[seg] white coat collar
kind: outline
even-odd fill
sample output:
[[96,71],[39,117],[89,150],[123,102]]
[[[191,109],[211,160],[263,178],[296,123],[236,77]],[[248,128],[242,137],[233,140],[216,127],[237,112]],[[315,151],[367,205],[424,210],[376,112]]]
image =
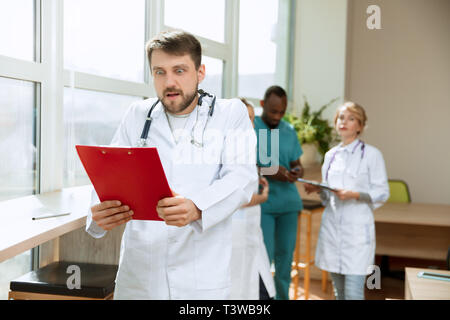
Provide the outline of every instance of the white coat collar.
[[355,147],[359,142],[360,141],[359,139],[355,139],[353,142],[345,146],[344,147],[342,141],[339,145],[339,150],[342,151],[347,151],[351,153],[352,153]]

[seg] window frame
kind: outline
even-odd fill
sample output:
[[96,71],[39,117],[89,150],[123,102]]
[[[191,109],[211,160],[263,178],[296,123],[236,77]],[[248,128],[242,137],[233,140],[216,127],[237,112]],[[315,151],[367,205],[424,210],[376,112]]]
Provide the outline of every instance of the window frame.
[[[295,20],[296,0],[278,0],[278,20],[288,20],[284,27],[288,29],[286,31],[287,37],[284,42],[276,41],[277,52],[276,50],[274,79],[275,83],[281,85],[286,90],[288,97],[288,101],[292,101],[293,97],[293,89],[294,69],[288,66],[294,65],[295,53],[294,55],[295,43]],[[239,78],[238,60],[239,50],[239,37],[234,48],[237,48],[236,55],[236,73],[234,76],[235,80]],[[263,97],[243,96],[245,98],[256,106],[254,107],[259,107],[259,100],[264,98]],[[236,90],[235,92],[237,95],[239,90],[238,83],[236,83]],[[236,15],[237,19],[236,25],[239,26],[239,15]],[[237,0],[238,6],[238,12],[240,5],[240,0]],[[235,32],[239,35],[239,27]]]
[[[34,34],[33,38],[34,52],[34,61],[29,61],[7,56],[0,55],[0,65],[2,65],[0,72],[1,77],[17,80],[28,81],[34,84],[34,97],[36,112],[35,119],[36,151],[35,158],[36,163],[35,184],[35,194],[41,193],[41,162],[41,97],[42,83],[47,81],[47,75],[45,67],[41,61],[41,49],[42,1],[40,0],[33,0],[34,22]],[[39,247],[31,249],[31,253],[30,270],[36,270],[39,265]]]
[[[236,96],[237,92],[237,69],[238,49],[239,41],[238,37],[239,23],[239,1],[231,0],[225,0],[225,17],[224,21],[225,25],[224,30],[224,43],[202,37],[195,34],[195,36],[200,42],[202,46],[202,55],[221,60],[223,61],[222,97],[227,98],[231,98]],[[164,1],[158,0],[161,4],[160,8],[160,15],[161,19],[160,24],[160,29],[155,35],[160,31],[173,29],[173,27],[164,24]]]

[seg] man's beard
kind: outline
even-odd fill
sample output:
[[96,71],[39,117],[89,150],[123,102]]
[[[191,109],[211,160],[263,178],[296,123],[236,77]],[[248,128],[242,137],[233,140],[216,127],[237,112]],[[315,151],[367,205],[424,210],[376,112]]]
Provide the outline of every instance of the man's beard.
[[265,123],[269,128],[270,129],[276,129],[281,121],[280,121],[276,123],[275,124],[273,120],[272,122],[269,118],[263,116],[262,118]]
[[[169,88],[167,88],[164,92],[163,97],[164,98],[160,99],[163,106],[165,110],[173,114],[177,114],[182,112],[191,105],[191,104],[195,99],[197,97],[198,85],[197,83],[195,91],[190,95],[186,96],[181,90],[177,90]],[[170,102],[166,104],[164,101],[167,92],[174,92],[178,93],[182,97],[182,101],[177,105],[171,104]]]

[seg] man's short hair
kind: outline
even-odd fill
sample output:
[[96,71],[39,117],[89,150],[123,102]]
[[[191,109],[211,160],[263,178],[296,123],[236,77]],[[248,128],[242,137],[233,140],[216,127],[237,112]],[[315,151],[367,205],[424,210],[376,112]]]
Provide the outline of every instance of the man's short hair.
[[266,102],[271,95],[274,94],[281,98],[287,96],[286,91],[282,88],[279,86],[275,85],[270,87],[266,90],[264,97],[264,102]]
[[195,67],[198,70],[201,64],[202,49],[199,41],[191,34],[187,32],[180,30],[173,30],[169,31],[162,32],[147,42],[146,47],[146,51],[149,63],[151,69],[151,57],[154,50],[160,49],[164,51],[165,53],[179,56],[189,54],[194,62]]

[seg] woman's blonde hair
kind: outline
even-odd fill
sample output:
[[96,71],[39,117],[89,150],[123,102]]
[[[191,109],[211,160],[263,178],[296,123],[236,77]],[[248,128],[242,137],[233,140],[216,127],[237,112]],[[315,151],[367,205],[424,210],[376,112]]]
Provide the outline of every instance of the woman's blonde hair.
[[356,103],[351,101],[347,101],[337,109],[334,119],[334,124],[336,127],[337,120],[341,111],[345,109],[346,109],[354,115],[359,122],[361,127],[361,129],[358,133],[358,135],[362,134],[366,125],[367,119],[366,113],[363,107],[362,107]]

